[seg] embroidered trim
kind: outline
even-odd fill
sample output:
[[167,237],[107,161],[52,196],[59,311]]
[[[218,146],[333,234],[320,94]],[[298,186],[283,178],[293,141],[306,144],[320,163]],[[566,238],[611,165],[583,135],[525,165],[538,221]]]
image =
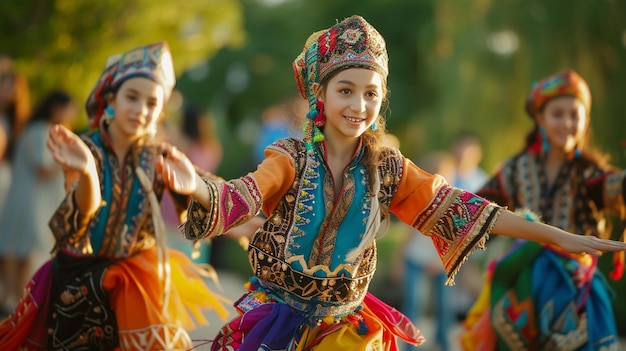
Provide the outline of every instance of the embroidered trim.
[[471,193],[449,186],[444,186],[439,189],[431,202],[418,216],[412,225],[425,234],[430,236],[441,258],[448,277],[445,285],[454,285],[454,277],[473,249],[477,248],[484,251],[486,241],[499,213],[499,207]]
[[[366,295],[368,286],[375,270],[373,268],[367,275],[363,275],[357,278],[352,278],[344,276],[334,277],[318,277],[295,270],[286,262],[268,254],[258,247],[250,245],[249,250],[249,258],[255,273],[262,285],[270,289],[278,296],[295,309],[309,313],[313,316],[336,316],[354,311],[361,303]],[[313,305],[315,310],[310,310]]]
[[216,184],[204,177],[200,177],[207,186],[211,207],[208,209],[204,208],[199,202],[192,198],[189,205],[188,215],[187,220],[181,225],[184,237],[190,240],[198,240],[206,236],[214,230],[218,214],[218,205],[216,200],[218,197],[218,190]]
[[228,182],[217,181],[202,177],[209,191],[209,202],[211,206],[208,210],[195,200],[192,200],[189,206],[188,219],[182,227],[185,238],[192,240],[196,240],[206,237],[212,237],[221,235],[231,228],[244,222],[257,214],[260,210],[262,203],[262,195],[255,180],[249,174],[239,179],[232,180]]
[[193,344],[187,332],[181,327],[177,325],[152,325],[145,328],[139,329],[119,331],[120,347],[124,350],[192,350]]

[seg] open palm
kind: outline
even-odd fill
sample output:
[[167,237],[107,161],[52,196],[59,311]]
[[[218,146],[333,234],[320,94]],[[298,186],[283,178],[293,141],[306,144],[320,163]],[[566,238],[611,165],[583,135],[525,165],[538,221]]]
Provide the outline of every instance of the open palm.
[[574,253],[588,253],[594,255],[599,256],[604,252],[621,251],[626,250],[626,243],[620,241],[606,240],[600,239],[594,236],[573,235],[565,241],[559,242],[559,246],[568,251]]
[[190,195],[196,190],[196,172],[194,166],[185,154],[169,144],[163,144],[162,147],[163,152],[159,160],[164,181],[167,187],[168,187],[177,193],[184,195]]
[[56,161],[66,170],[71,170],[79,172],[83,174],[87,172],[90,164],[94,162],[93,156],[88,147],[80,138],[80,137],[62,125],[56,125],[50,128],[49,135],[47,141],[47,145]]

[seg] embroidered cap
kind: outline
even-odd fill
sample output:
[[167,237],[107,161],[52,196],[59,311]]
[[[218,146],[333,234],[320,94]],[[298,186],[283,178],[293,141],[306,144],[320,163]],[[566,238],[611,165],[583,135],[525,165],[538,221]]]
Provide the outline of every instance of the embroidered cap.
[[589,87],[584,79],[577,73],[573,70],[569,69],[562,72],[550,76],[532,84],[532,88],[527,98],[525,107],[528,114],[532,117],[551,99],[559,96],[566,95],[574,96],[580,100],[589,112],[591,107],[591,95]]
[[306,42],[303,50],[293,63],[293,67],[298,88],[301,95],[309,101],[309,111],[305,128],[305,139],[308,145],[322,139],[318,129],[314,127],[312,122],[320,113],[320,109],[313,87],[338,70],[349,68],[365,68],[379,72],[385,80],[388,74],[388,58],[385,41],[381,34],[363,18],[355,15],[344,20],[325,30],[319,31],[311,35]]
[[113,92],[118,89],[121,84],[129,78],[140,77],[144,77],[152,80],[163,87],[165,94],[165,100],[169,98],[175,84],[175,78],[172,57],[167,42],[162,41],[139,47],[122,54],[115,55],[108,58],[105,68],[98,82],[87,99],[86,109],[90,123],[92,127],[97,127],[107,104],[105,97],[107,93]]

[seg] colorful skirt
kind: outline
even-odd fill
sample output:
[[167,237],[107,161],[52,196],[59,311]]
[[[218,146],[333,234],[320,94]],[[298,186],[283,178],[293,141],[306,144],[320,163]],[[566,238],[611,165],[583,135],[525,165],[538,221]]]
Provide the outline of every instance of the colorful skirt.
[[356,350],[389,351],[398,350],[396,338],[400,338],[409,344],[418,345],[425,341],[423,335],[410,321],[407,317],[368,293],[360,307],[355,312],[339,317],[311,318],[306,312],[298,311],[259,285],[257,278],[252,278],[248,286],[248,292],[235,305],[240,315],[222,328],[213,342],[211,351],[232,350],[250,351],[265,350],[269,351],[284,350],[302,351],[307,350]]
[[95,258],[75,258],[61,252],[37,271],[27,286],[15,312],[0,323],[0,350],[189,350],[194,348],[187,331],[209,323],[202,313],[206,310],[215,310],[222,319],[226,318],[227,312],[223,304],[223,299],[209,290],[197,268],[183,253],[168,249],[171,285],[169,289],[164,289],[163,280],[159,279],[157,249],[150,249],[130,258],[113,262]]
[[531,242],[523,242],[497,261],[491,262],[486,275],[486,284],[464,323],[464,332],[461,336],[461,344],[465,351],[476,351],[509,350],[513,351],[554,350],[619,350],[619,342],[616,324],[611,304],[612,292],[601,273],[597,269],[597,258],[590,255],[573,255],[558,248]]

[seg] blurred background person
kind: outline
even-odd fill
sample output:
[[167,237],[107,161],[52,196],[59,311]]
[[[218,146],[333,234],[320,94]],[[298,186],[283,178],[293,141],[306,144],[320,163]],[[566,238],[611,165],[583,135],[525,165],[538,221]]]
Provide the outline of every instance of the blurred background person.
[[31,112],[31,107],[30,92],[27,80],[24,76],[17,74],[13,68],[13,60],[7,55],[0,53],[0,211],[7,195],[6,194],[10,181],[10,164],[18,137],[27,122]]
[[[210,114],[198,107],[189,105],[185,107],[178,124],[172,124],[166,120],[162,121],[159,136],[179,149],[188,156],[192,163],[202,170],[216,174],[223,157],[223,147],[216,130],[216,122]],[[185,218],[179,218],[177,213],[186,213],[185,209],[176,210],[176,203],[169,192],[164,192],[161,205],[165,224],[167,228],[169,245],[185,253],[197,263],[208,263],[210,259],[210,246],[208,241],[201,241],[195,244],[183,238],[178,227],[180,223],[184,222]]]
[[[468,131],[463,131],[456,136],[453,141],[451,147],[451,151],[455,161],[454,177],[450,179],[450,183],[459,188],[474,192],[481,188],[488,179],[488,175],[480,166],[483,156],[483,151],[482,144],[476,135]],[[482,280],[482,273],[485,259],[488,255],[487,251],[477,251],[466,263],[463,268],[464,274],[459,277],[456,285],[452,287],[453,292],[451,302],[455,316],[460,321],[464,319],[468,311],[478,296],[480,292]],[[490,248],[496,242],[508,242],[510,238],[503,236],[493,236],[489,242]]]
[[77,114],[77,108],[73,98],[66,92],[59,90],[51,92],[40,101],[34,110],[31,118],[16,142],[11,163],[11,185],[7,196],[8,202],[0,213],[0,256],[3,262],[0,273],[4,288],[0,302],[3,314],[8,314],[15,305],[35,268],[49,259],[54,244],[52,233],[48,226],[48,222],[56,208],[65,196],[64,177],[61,167],[56,163],[46,145],[49,128],[56,124],[71,125]]
[[[477,194],[519,213],[530,220],[543,222],[562,229],[573,234],[609,238],[613,236],[609,215],[621,215],[622,221],[626,221],[626,172],[608,163],[606,155],[590,143],[592,94],[586,80],[573,70],[567,69],[544,77],[532,84],[526,98],[525,109],[534,125],[526,136],[526,144],[520,151],[508,158]],[[462,340],[465,350],[619,350],[620,344],[612,300],[614,295],[603,272],[598,267],[598,256],[585,253],[573,255],[554,245],[515,240],[514,246],[503,256],[489,263],[480,297],[468,315]],[[615,280],[621,279],[624,268],[624,252],[613,253],[614,269],[609,276]]]
[[[11,183],[11,162],[18,137],[30,116],[31,108],[30,92],[27,80],[25,77],[16,73],[13,67],[13,61],[11,57],[0,52],[0,213],[2,212],[5,202],[7,202],[9,187]],[[6,285],[6,275],[2,272],[6,271],[6,263],[4,257],[0,254],[0,293],[4,294],[12,287]],[[0,308],[4,307],[2,299],[0,297]],[[4,314],[4,311],[0,311],[0,314]]]
[[481,142],[474,134],[467,132],[463,132],[456,137],[452,145],[452,152],[456,161],[456,169],[454,177],[454,186],[460,188],[465,189],[471,192],[480,189],[488,179],[488,175],[480,166],[483,156],[483,150]]
[[297,96],[288,98],[277,104],[272,105],[263,110],[261,117],[262,121],[261,129],[254,146],[254,164],[258,164],[265,158],[264,154],[265,148],[274,142],[280,139],[290,137],[298,137],[302,135],[301,129],[307,109],[307,101]]
[[[418,347],[406,344],[405,350],[431,350],[446,351],[450,350],[449,333],[454,318],[453,303],[453,287],[444,286],[447,276],[430,237],[423,235],[413,228],[406,225],[407,231],[404,244],[400,246],[403,250],[401,255],[396,255],[396,260],[393,264],[392,274],[394,282],[401,282],[402,288],[402,295],[401,310],[416,325],[425,325],[424,319],[430,319],[434,327],[432,331],[423,330],[427,339],[433,341]],[[456,171],[456,160],[451,152],[442,150],[436,150],[428,153],[416,163],[422,169],[430,173],[442,175],[449,183],[453,184]],[[431,338],[429,334],[435,337]]]

